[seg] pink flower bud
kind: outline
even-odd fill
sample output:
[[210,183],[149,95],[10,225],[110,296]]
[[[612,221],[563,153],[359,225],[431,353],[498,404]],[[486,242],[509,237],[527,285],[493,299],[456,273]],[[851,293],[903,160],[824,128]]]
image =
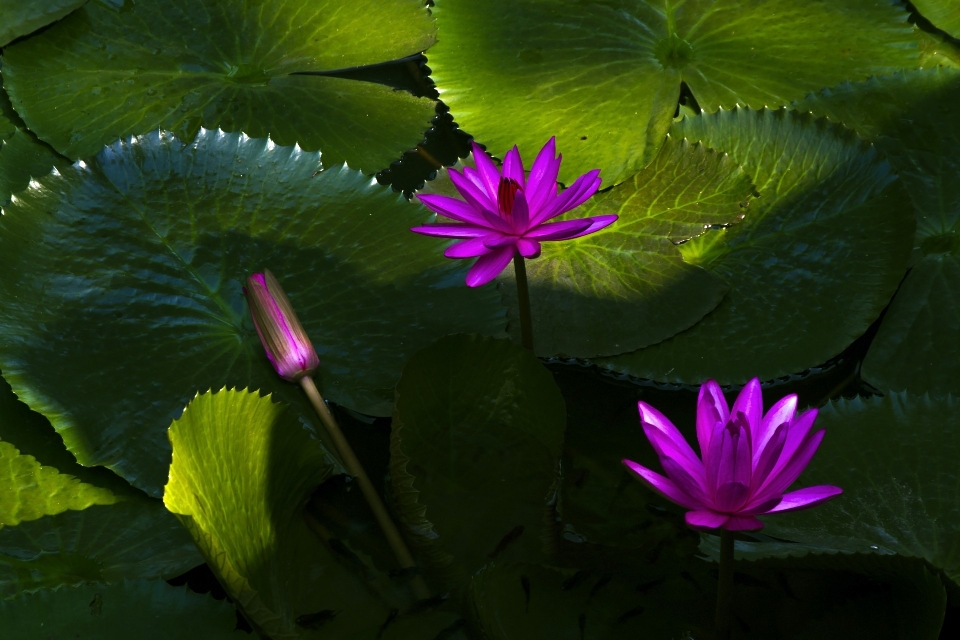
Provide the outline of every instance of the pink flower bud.
[[319,365],[319,359],[285,293],[277,280],[268,269],[261,273],[256,273],[249,276],[244,290],[255,327],[269,359],[280,376],[289,381],[296,381],[306,375],[312,374]]

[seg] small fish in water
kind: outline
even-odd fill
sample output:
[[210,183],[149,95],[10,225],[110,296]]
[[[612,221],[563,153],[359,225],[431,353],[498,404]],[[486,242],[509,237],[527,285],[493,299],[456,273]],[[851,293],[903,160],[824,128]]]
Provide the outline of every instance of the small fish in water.
[[525,611],[529,613],[530,593],[530,582],[528,576],[524,575],[521,575],[520,578],[521,585],[524,591],[525,595]]
[[396,619],[399,614],[399,609],[393,608],[389,613],[386,619],[379,629],[378,633],[376,637],[379,640],[383,635],[388,626]]
[[619,617],[616,624],[621,624],[625,622],[630,619],[639,615],[644,611],[644,606],[639,605],[626,612]]
[[604,587],[611,582],[613,576],[610,574],[605,574],[600,577],[590,592],[589,597],[591,599]]
[[445,602],[448,598],[448,594],[441,594],[435,596],[417,601],[407,609],[406,614],[416,614],[439,606]]
[[450,625],[441,630],[433,640],[446,640],[450,638],[460,630],[466,626],[466,619],[460,618]]
[[650,590],[650,589],[659,585],[665,581],[665,577],[662,576],[655,579],[641,583],[637,585],[636,590],[641,593]]
[[581,613],[578,618],[578,623],[580,634],[580,639],[584,640],[585,636],[586,619],[586,615],[583,613]]
[[524,531],[524,525],[517,525],[502,538],[492,553],[487,556],[492,559],[496,557],[521,536]]
[[325,624],[333,619],[338,613],[331,610],[322,610],[315,613],[301,615],[295,619],[295,623],[302,628],[314,630],[321,628]]
[[408,579],[420,574],[420,571],[418,567],[407,567],[405,568],[393,569],[387,572],[389,577],[395,579]]
[[589,573],[585,570],[579,570],[572,576],[561,583],[561,589],[567,591],[574,589],[582,583],[586,578]]
[[91,615],[98,616],[102,614],[102,597],[100,593],[95,593],[93,598],[89,605]]

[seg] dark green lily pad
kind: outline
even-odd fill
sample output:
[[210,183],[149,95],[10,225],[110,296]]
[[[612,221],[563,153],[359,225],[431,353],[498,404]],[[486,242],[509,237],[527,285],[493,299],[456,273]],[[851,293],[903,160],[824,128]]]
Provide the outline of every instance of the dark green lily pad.
[[890,307],[864,361],[861,375],[872,385],[885,390],[943,394],[960,389],[960,197],[960,156],[960,120],[955,112],[960,96],[960,71],[942,68],[893,75],[855,84],[848,83],[811,96],[796,105],[798,109],[809,110],[845,124],[873,142],[887,155],[906,185],[917,214],[916,248],[919,261],[915,263]]
[[40,28],[58,20],[85,4],[88,0],[0,0],[0,48],[17,38],[26,35]]
[[960,4],[955,0],[912,0],[912,3],[917,10],[936,27],[946,32],[955,38],[960,38]]
[[708,112],[743,104],[754,109],[781,106],[823,87],[917,66],[918,46],[902,5],[870,0],[841,0],[812,3],[805,0],[693,0],[679,3],[662,0],[611,0],[600,3],[501,0],[495,1],[437,2],[438,45],[428,55],[435,82],[457,122],[500,157],[515,144],[530,157],[554,134],[567,157],[560,176],[568,185],[576,175],[600,166],[607,184],[618,184],[651,161],[671,124],[683,81],[688,85],[700,106]]
[[72,586],[87,582],[117,582],[125,579],[172,578],[204,562],[186,531],[158,500],[141,498],[128,500],[105,506],[92,506],[80,511],[69,511],[0,529],[0,599],[63,585]]
[[709,231],[680,247],[685,259],[724,279],[731,288],[719,306],[694,327],[645,350],[596,361],[603,366],[638,377],[665,382],[695,384],[712,377],[722,384],[741,384],[755,376],[768,380],[814,367],[838,354],[869,327],[888,303],[903,275],[911,248],[914,225],[909,199],[889,164],[855,134],[825,120],[791,111],[738,109],[684,118],[673,133],[726,153],[752,176],[761,197],[752,202],[744,221],[729,228]]
[[185,636],[215,640],[226,638],[248,638],[247,634],[236,630],[235,608],[229,602],[216,600],[209,595],[192,593],[187,587],[172,587],[160,580],[135,580],[108,585],[93,584],[42,591],[11,600],[0,601],[0,622],[7,640],[35,640],[39,638],[137,638],[145,640],[162,640]]
[[[765,534],[834,551],[899,555],[923,559],[960,585],[960,494],[956,461],[960,447],[960,403],[956,399],[921,397],[890,393],[886,397],[833,401],[822,410],[816,425],[826,429],[826,438],[797,485],[833,484],[844,488],[844,494],[828,504],[808,510],[766,518]],[[754,557],[762,553],[781,555],[786,551],[782,545],[765,550],[761,544],[753,552]]]
[[462,284],[467,266],[442,259],[442,245],[407,231],[428,218],[397,194],[345,166],[319,171],[319,155],[236,134],[205,130],[188,146],[166,132],[118,142],[92,159],[38,180],[34,187],[20,194],[0,218],[0,268],[10,275],[0,282],[0,300],[4,306],[0,368],[20,399],[48,417],[82,465],[106,465],[139,487],[157,496],[166,479],[170,450],[164,431],[196,392],[231,385],[274,391],[312,417],[300,389],[279,379],[267,360],[252,325],[240,287],[249,273],[269,267],[281,280],[321,358],[318,382],[328,399],[368,414],[388,415],[393,386],[408,355],[451,330],[501,331],[503,312],[493,287],[473,291]]
[[414,355],[407,364],[398,385],[391,443],[391,478],[394,501],[412,542],[422,550],[424,559],[451,581],[466,577],[492,559],[529,558],[542,557],[545,531],[554,525],[560,455],[565,423],[564,401],[550,374],[532,353],[508,341],[469,335],[454,335],[443,338]]
[[18,112],[37,135],[69,158],[87,157],[120,137],[161,128],[174,131],[187,140],[202,127],[244,132],[253,137],[269,136],[277,143],[324,151],[323,164],[329,167],[345,162],[370,174],[383,168],[420,142],[434,114],[434,102],[381,85],[319,75],[330,71],[385,62],[421,52],[434,43],[434,23],[422,3],[412,0],[362,0],[348,3],[306,0],[267,0],[251,4],[205,0],[163,0],[152,2],[128,2],[119,8],[94,1],[47,30],[4,50],[5,85]]

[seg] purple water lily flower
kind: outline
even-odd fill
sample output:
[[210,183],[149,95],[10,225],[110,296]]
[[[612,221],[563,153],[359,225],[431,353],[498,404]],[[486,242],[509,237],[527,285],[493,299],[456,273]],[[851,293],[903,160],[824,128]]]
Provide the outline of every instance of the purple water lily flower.
[[540,242],[566,240],[594,233],[616,221],[618,216],[608,215],[556,222],[548,222],[582,204],[596,192],[600,185],[599,170],[594,170],[577,178],[569,188],[558,194],[557,179],[562,156],[556,156],[555,139],[551,138],[539,153],[527,177],[516,146],[506,154],[501,172],[481,148],[473,142],[472,147],[476,168],[465,167],[461,173],[454,169],[449,170],[450,179],[464,200],[438,195],[418,195],[419,200],[430,210],[458,223],[441,223],[416,227],[410,230],[426,235],[463,239],[445,250],[445,257],[459,259],[479,257],[465,279],[468,286],[475,287],[488,283],[504,270],[516,253],[525,258],[537,258],[541,251]]
[[255,273],[249,276],[243,291],[247,299],[254,325],[268,358],[280,376],[289,381],[296,381],[314,372],[319,365],[319,358],[279,282],[268,269],[261,273]]
[[825,434],[825,430],[811,431],[818,412],[814,407],[796,416],[797,396],[792,394],[780,399],[764,416],[759,379],[755,378],[745,385],[730,411],[718,384],[711,379],[702,385],[698,398],[696,427],[702,458],[698,457],[674,425],[656,409],[641,401],[638,406],[642,428],[659,457],[667,478],[630,460],[622,460],[626,467],[649,487],[673,502],[690,510],[685,515],[687,524],[696,529],[759,530],[765,525],[755,516],[793,511],[818,505],[841,494],[840,487],[821,485],[784,493],[809,463]]

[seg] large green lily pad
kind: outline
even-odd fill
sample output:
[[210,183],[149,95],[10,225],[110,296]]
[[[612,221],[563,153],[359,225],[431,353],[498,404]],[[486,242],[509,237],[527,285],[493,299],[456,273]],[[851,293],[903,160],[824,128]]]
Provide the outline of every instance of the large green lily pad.
[[[333,542],[321,526],[315,534],[304,519],[303,508],[313,489],[340,470],[334,460],[288,408],[254,392],[225,390],[198,396],[170,427],[173,461],[164,495],[164,505],[179,517],[230,594],[252,622],[271,638],[343,637],[362,632],[371,638],[389,614],[392,602],[380,598],[362,571],[341,562],[348,556],[355,564],[362,561],[341,543]],[[322,611],[335,613],[328,621],[321,617],[315,628],[303,623],[303,618]]]
[[648,163],[655,155],[671,123],[683,82],[689,87],[700,106],[709,112],[742,104],[756,109],[786,105],[810,91],[842,82],[917,66],[917,43],[903,6],[870,0],[841,0],[813,3],[803,0],[712,0],[610,0],[603,2],[446,0],[436,7],[439,41],[428,57],[441,97],[459,124],[500,157],[514,144],[530,156],[553,134],[568,155],[560,175],[567,184],[578,174],[600,166],[607,184],[619,183]]
[[125,579],[172,578],[204,562],[186,531],[158,500],[141,498],[125,500],[111,505],[93,505],[81,511],[69,511],[0,529],[0,599],[47,588],[76,585],[88,582],[117,582]]
[[320,171],[318,155],[236,134],[205,130],[187,146],[167,132],[116,142],[87,163],[82,162],[41,179],[15,199],[0,218],[0,268],[10,275],[0,282],[3,310],[0,368],[21,400],[48,417],[82,465],[106,465],[139,487],[157,496],[166,479],[170,450],[164,430],[198,391],[227,386],[247,386],[273,392],[311,413],[299,388],[280,380],[268,362],[250,320],[241,289],[247,274],[270,267],[284,285],[321,358],[318,381],[328,399],[368,414],[388,415],[394,385],[408,356],[440,335],[457,330],[500,332],[503,313],[494,287],[474,291],[462,285],[466,266],[446,260],[438,243],[407,231],[429,217],[383,186],[343,166]]
[[936,27],[946,32],[955,38],[960,38],[960,2],[956,0],[911,0],[914,7]]
[[0,0],[0,48],[17,38],[26,35],[40,28],[58,20],[85,4],[88,0]]
[[186,636],[213,640],[248,638],[247,634],[235,630],[236,621],[235,608],[226,601],[217,601],[209,595],[192,593],[185,587],[172,587],[160,580],[135,580],[108,585],[92,584],[54,590],[44,590],[12,600],[0,601],[0,623],[8,640],[35,640],[39,638],[137,638],[145,640],[162,640]]
[[960,182],[956,179],[960,172],[960,121],[954,112],[960,97],[960,71],[943,68],[904,73],[854,84],[848,83],[811,96],[797,104],[797,108],[823,114],[856,130],[886,153],[906,185],[917,214],[916,242],[918,258],[890,307],[864,361],[862,371],[863,378],[881,390],[944,393],[960,389]]
[[[816,425],[827,430],[825,440],[797,485],[833,484],[844,488],[844,494],[830,503],[810,510],[768,517],[764,534],[836,551],[900,555],[924,559],[960,585],[960,494],[956,461],[960,447],[960,402],[950,397],[934,398],[892,393],[882,397],[831,402],[821,412]],[[785,551],[779,546],[770,549],[778,556]],[[762,545],[754,550],[754,556],[762,552]]]
[[442,338],[413,356],[407,364],[398,385],[391,443],[391,477],[394,500],[411,540],[422,550],[424,559],[452,581],[468,576],[492,559],[522,558],[526,560],[542,556],[545,530],[554,525],[560,454],[565,424],[564,401],[550,374],[532,353],[506,340],[456,334]]
[[603,366],[635,376],[665,382],[695,384],[712,377],[722,384],[741,384],[755,376],[767,380],[802,371],[826,361],[842,351],[878,317],[901,281],[912,244],[914,221],[908,197],[889,164],[855,134],[825,120],[792,111],[735,109],[683,119],[673,133],[729,154],[753,179],[761,196],[752,203],[743,222],[726,229],[712,230],[681,246],[683,257],[724,279],[731,288],[719,306],[694,327],[647,349],[598,361]]
[[151,2],[125,2],[120,8],[94,1],[47,30],[4,50],[5,85],[17,110],[33,132],[69,158],[87,157],[120,137],[164,128],[189,139],[202,127],[244,132],[253,137],[270,136],[276,143],[323,150],[325,167],[345,162],[370,174],[383,168],[420,142],[434,114],[434,103],[382,85],[319,75],[335,70],[386,62],[426,50],[434,41],[434,22],[421,2],[414,0],[363,0],[347,3],[307,0],[267,0],[250,4],[212,0],[163,0]]

